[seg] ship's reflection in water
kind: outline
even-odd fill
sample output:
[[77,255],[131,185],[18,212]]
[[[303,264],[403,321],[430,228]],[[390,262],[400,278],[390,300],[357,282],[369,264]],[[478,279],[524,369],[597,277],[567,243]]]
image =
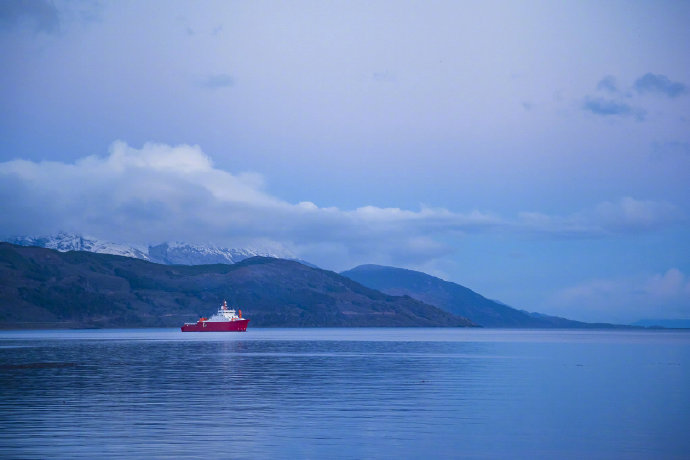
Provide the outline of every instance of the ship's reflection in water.
[[188,334],[167,330],[0,332],[0,458],[85,458],[108,457],[143,458],[318,458],[529,457],[566,458],[598,457],[655,458],[681,456],[690,452],[686,429],[690,424],[690,334],[681,332],[621,331],[484,331],[455,329],[254,329],[242,334]]

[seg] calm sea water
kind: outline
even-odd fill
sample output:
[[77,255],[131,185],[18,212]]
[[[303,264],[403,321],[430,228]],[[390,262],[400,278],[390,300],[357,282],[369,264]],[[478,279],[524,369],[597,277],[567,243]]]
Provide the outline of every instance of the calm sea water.
[[251,329],[245,333],[182,333],[177,330],[21,331],[0,332],[0,457],[7,458],[605,458],[690,458],[690,332],[677,331],[555,331],[426,329]]

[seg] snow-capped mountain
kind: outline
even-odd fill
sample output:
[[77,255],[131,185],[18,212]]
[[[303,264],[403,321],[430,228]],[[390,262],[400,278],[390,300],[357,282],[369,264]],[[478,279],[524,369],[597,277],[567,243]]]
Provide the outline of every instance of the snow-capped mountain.
[[291,258],[266,251],[250,249],[236,249],[224,248],[213,245],[192,244],[180,242],[166,243],[145,247],[107,242],[98,239],[77,234],[62,232],[52,236],[24,236],[6,239],[7,242],[23,246],[35,246],[57,250],[62,252],[71,251],[83,251],[132,257],[162,264],[198,265],[207,264],[234,264],[250,257],[257,256]]
[[212,245],[206,245],[192,244],[180,242],[175,242],[171,243],[164,243],[154,246],[149,246],[148,251],[149,260],[156,263],[167,264],[192,265],[217,264],[233,264],[253,256],[279,257],[276,255],[268,252],[246,249],[232,249],[219,247]]
[[148,260],[148,248],[107,242],[93,238],[71,233],[62,232],[51,236],[23,236],[7,239],[7,242],[23,246],[34,246],[57,250],[62,252],[73,251],[83,251],[124,256]]

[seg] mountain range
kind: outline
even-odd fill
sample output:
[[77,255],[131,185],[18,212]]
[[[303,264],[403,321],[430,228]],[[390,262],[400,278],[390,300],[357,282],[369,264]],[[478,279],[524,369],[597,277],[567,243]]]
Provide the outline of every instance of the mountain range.
[[135,258],[77,251],[61,252],[49,249],[0,243],[0,328],[157,327],[177,327],[213,313],[223,299],[244,310],[254,326],[306,327],[383,326],[474,326],[473,322],[407,296],[391,296],[369,288],[336,273],[307,266],[295,261],[263,257],[252,257],[234,264],[190,265],[163,265]]
[[[253,307],[263,305],[256,313],[254,325],[276,326],[306,325],[310,326],[339,325],[448,325],[457,323],[457,318],[470,319],[462,325],[474,324],[486,327],[555,328],[613,327],[607,324],[591,324],[520,310],[487,298],[465,287],[421,272],[377,265],[362,265],[337,275],[307,263],[277,259],[275,254],[248,249],[231,249],[214,246],[184,243],[162,243],[154,246],[142,247],[107,242],[77,234],[62,233],[48,237],[14,237],[8,247],[45,248],[66,254],[67,259],[52,257],[33,259],[36,263],[23,266],[32,268],[27,272],[3,270],[2,276],[4,297],[0,296],[3,312],[13,301],[28,308],[46,308],[47,303],[65,304],[71,294],[76,293],[98,304],[117,291],[119,304],[132,306],[132,317],[124,316],[121,322],[113,316],[104,315],[100,323],[90,316],[68,319],[79,324],[126,325],[172,325],[167,322],[156,323],[157,303],[171,301],[173,310],[184,316],[208,315],[210,306],[199,299],[218,302],[220,297],[237,300]],[[437,317],[428,311],[422,315],[427,319],[419,322],[410,314],[378,316],[346,309],[351,293],[330,285],[322,279],[322,272],[338,277],[340,285],[370,290],[405,303],[415,299],[417,308],[432,306],[456,319]],[[105,276],[102,265],[89,265],[102,271],[85,270],[83,264],[77,276],[65,261],[72,257],[89,258],[88,252],[93,256],[110,255],[125,257],[117,264],[148,262],[136,267],[134,279],[124,275],[122,269]],[[176,284],[159,274],[162,266],[200,266],[196,269],[175,268],[185,280],[182,284],[198,281],[195,289],[189,289],[180,297]],[[25,279],[40,279],[42,275],[56,268],[47,261],[63,262],[61,276],[48,277],[51,283],[30,284]],[[218,285],[209,291],[204,281],[209,277],[218,276],[219,271],[229,275],[225,292]],[[157,279],[155,292],[137,290],[140,277]],[[304,311],[301,320],[284,315],[287,306],[297,306]],[[241,278],[245,284],[236,284],[239,273],[252,274],[258,279]],[[247,261],[238,272],[217,266],[235,265]],[[94,287],[113,284],[124,288],[112,291]],[[266,278],[264,271],[280,266],[282,271],[272,270],[274,277]],[[10,315],[1,322],[19,321],[23,316]],[[9,280],[17,281],[16,290],[8,294]],[[60,315],[48,316],[53,321],[68,320]],[[324,305],[330,305],[331,312],[322,317]],[[193,314],[179,304],[195,309]],[[93,298],[106,292],[106,298]]]

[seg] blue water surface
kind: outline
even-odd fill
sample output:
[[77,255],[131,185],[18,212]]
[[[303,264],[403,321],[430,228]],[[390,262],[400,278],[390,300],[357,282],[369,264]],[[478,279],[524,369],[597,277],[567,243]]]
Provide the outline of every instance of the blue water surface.
[[690,458],[690,333],[686,331],[610,330],[483,330],[458,328],[250,329],[245,333],[182,333],[177,329],[45,331],[0,331],[0,458],[563,458]]

